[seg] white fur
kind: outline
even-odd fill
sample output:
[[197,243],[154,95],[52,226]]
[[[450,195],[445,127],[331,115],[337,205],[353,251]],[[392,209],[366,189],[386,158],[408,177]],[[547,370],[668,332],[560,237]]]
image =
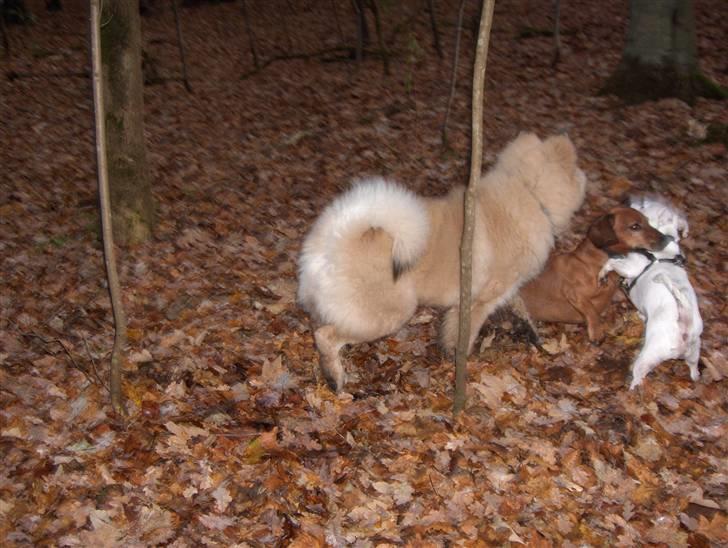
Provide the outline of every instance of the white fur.
[[299,266],[299,301],[310,306],[324,322],[338,321],[346,326],[352,318],[347,317],[351,311],[342,310],[337,299],[331,299],[332,292],[336,293],[342,285],[339,278],[342,274],[339,263],[342,258],[339,248],[350,238],[357,238],[369,228],[381,228],[393,238],[392,258],[401,265],[410,265],[418,259],[425,249],[430,231],[426,207],[418,196],[397,183],[387,181],[381,178],[372,178],[356,182],[353,187],[330,203],[317,220],[304,241]]
[[[600,272],[600,279],[613,269],[629,283],[638,278],[629,293],[629,297],[646,323],[642,349],[632,365],[632,379],[630,390],[640,385],[646,375],[662,362],[671,359],[684,359],[689,366],[691,378],[696,381],[699,377],[698,364],[700,353],[701,336],[703,325],[695,292],[683,267],[669,262],[656,262],[643,273],[650,261],[647,257],[637,253],[630,253],[624,257],[609,259]],[[678,242],[682,235],[687,234],[688,226],[685,217],[665,201],[654,197],[642,197],[630,199],[630,205],[644,214],[653,227],[675,238],[663,250],[652,254],[658,259],[669,259],[681,254]]]

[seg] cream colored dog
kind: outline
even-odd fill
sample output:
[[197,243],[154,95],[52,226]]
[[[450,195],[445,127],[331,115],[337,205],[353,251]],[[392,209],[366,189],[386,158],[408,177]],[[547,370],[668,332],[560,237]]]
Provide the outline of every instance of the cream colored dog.
[[[323,375],[336,391],[345,384],[345,372],[339,353],[343,345],[370,341],[395,332],[413,315],[419,304],[447,308],[441,340],[447,349],[453,348],[457,339],[458,321],[460,241],[462,232],[464,187],[458,187],[442,198],[421,198],[399,185],[380,179],[369,179],[361,182],[332,202],[319,217],[304,240],[300,261],[298,299],[318,324],[315,335]],[[566,136],[555,136],[542,141],[533,133],[520,135],[503,150],[494,166],[477,184],[476,195],[470,348],[486,318],[517,291],[520,286],[541,270],[554,244],[554,236],[566,228],[574,212],[583,202],[586,180],[578,166],[574,146]]]

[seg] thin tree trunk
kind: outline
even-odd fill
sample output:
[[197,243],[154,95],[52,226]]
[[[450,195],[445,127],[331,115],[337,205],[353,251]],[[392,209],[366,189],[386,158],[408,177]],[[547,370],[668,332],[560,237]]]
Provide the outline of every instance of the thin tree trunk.
[[4,12],[5,8],[5,0],[0,0],[0,32],[2,35],[2,41],[5,55],[8,56],[10,55],[10,47],[5,20]]
[[693,0],[630,0],[627,36],[620,64],[607,81],[600,93],[613,93],[628,103],[636,103],[668,97],[676,97],[692,105],[699,96],[724,100],[728,95],[725,90],[701,73],[698,65],[693,4]]
[[556,67],[560,61],[561,57],[561,50],[560,27],[560,0],[554,0],[554,51],[551,66]]
[[465,1],[466,0],[461,0],[458,12],[455,46],[453,61],[453,66],[451,76],[450,94],[448,98],[446,110],[441,132],[441,138],[443,147],[447,147],[447,129],[451,108],[452,102],[454,98],[456,83],[457,69],[459,57],[460,42],[462,27],[462,23]]
[[294,13],[294,9],[290,1],[291,0],[286,0],[286,9],[280,16],[283,24],[285,37],[286,35],[287,47],[285,53],[290,54],[293,50],[293,42],[289,29],[287,22],[288,20],[287,14]]
[[141,33],[141,26],[138,0],[127,0],[123,2],[104,1],[100,6],[103,24],[100,30],[105,122],[107,145],[107,156],[114,237],[119,244],[132,245],[144,242],[151,238],[155,217],[154,207],[147,161],[144,131],[144,114]]
[[470,179],[465,194],[463,231],[460,250],[460,284],[459,331],[456,352],[455,372],[454,413],[458,413],[464,408],[466,399],[467,367],[467,356],[470,336],[471,310],[473,242],[475,203],[475,188],[481,177],[482,160],[484,87],[489,40],[492,23],[495,0],[484,0],[481,12],[481,18],[474,65],[472,101],[472,131]]
[[377,0],[370,0],[370,4],[374,15],[379,49],[383,58],[384,72],[385,75],[390,75],[388,52],[384,43],[381,26],[380,14],[377,2]]
[[178,47],[182,68],[182,74],[184,86],[188,92],[192,93],[192,89],[187,76],[187,69],[184,45],[182,34],[181,27],[177,5],[177,0],[170,0],[175,20],[177,39]]
[[340,37],[340,40],[342,44],[346,41],[341,26],[338,14],[338,11],[336,7],[336,0],[331,0],[336,26]]
[[366,21],[363,6],[359,0],[351,0],[355,13],[356,20],[357,38],[355,56],[357,64],[361,63],[363,56],[363,52],[365,37]]
[[441,60],[443,57],[443,53],[442,48],[440,42],[439,35],[435,13],[434,0],[428,0],[428,6],[430,15],[430,19],[431,27],[433,35],[433,43],[438,56]]
[[102,68],[100,26],[100,0],[91,0],[90,19],[91,17],[93,87],[95,114],[97,168],[103,243],[106,272],[114,320],[115,333],[110,366],[110,383],[111,405],[116,413],[124,415],[123,398],[121,387],[122,379],[122,367],[127,338],[126,331],[126,317],[124,312],[116,263],[111,215],[111,207],[106,149],[105,110],[103,85],[101,73]]
[[253,58],[255,69],[258,70],[260,69],[260,64],[256,44],[255,38],[249,18],[248,14],[245,0],[241,0],[242,10],[243,17],[245,26],[249,39],[249,45]]

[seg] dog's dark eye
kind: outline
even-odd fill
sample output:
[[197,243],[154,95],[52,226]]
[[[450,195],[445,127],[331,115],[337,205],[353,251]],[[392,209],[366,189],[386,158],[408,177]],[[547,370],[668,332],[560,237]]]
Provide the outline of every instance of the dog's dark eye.
[[630,230],[635,231],[641,230],[642,227],[640,223],[634,223],[630,227],[629,226]]

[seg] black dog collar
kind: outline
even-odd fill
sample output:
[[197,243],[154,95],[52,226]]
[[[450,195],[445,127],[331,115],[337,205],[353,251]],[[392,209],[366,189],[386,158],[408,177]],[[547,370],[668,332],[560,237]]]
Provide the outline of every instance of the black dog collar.
[[643,274],[645,274],[655,263],[671,263],[681,267],[685,266],[686,260],[685,255],[678,254],[671,258],[665,258],[657,259],[650,251],[643,249],[637,249],[632,252],[638,253],[646,257],[650,261],[644,268],[630,283],[626,283],[626,279],[622,279],[622,287],[628,294]]

